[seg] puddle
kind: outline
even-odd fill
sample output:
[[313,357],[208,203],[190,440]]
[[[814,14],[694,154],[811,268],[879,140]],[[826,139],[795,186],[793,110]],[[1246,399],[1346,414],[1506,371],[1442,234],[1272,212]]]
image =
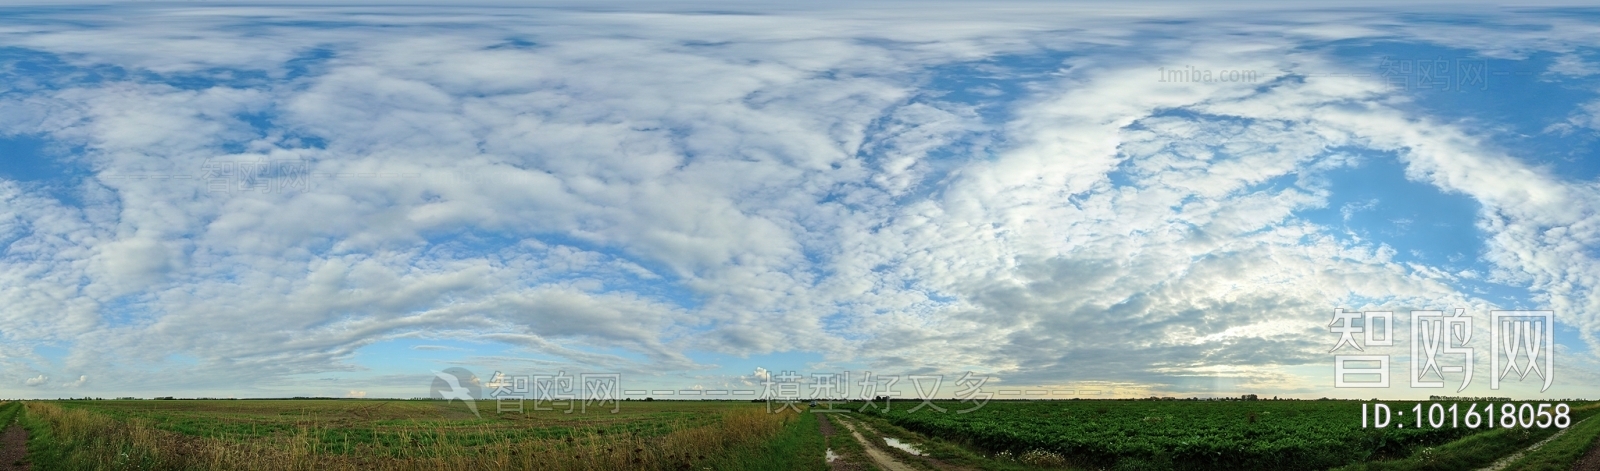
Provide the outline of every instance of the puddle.
[[833,462],[840,457],[830,448],[826,450],[826,462]]
[[910,444],[901,441],[895,438],[889,437],[883,437],[886,443],[890,446],[907,452],[913,455],[921,456],[922,452]]

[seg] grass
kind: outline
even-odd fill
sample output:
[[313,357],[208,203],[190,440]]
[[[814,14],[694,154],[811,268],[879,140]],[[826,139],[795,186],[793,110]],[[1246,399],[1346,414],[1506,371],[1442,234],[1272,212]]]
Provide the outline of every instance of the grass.
[[[1435,447],[1424,447],[1403,458],[1359,463],[1337,468],[1336,471],[1442,471],[1480,468],[1491,464],[1502,457],[1515,453],[1556,433],[1560,429],[1552,428],[1516,428],[1510,429],[1498,428],[1471,435],[1461,439]],[[1590,404],[1572,409],[1573,424],[1600,413],[1600,404]]]
[[[944,461],[987,469],[1004,469],[996,463],[1018,463],[1032,467],[1069,466],[1089,468],[1141,470],[1234,469],[1329,469],[1364,470],[1415,469],[1459,469],[1484,465],[1552,434],[1556,429],[1511,430],[1444,426],[1439,428],[1392,425],[1382,429],[1360,427],[1361,403],[1354,401],[1107,401],[994,401],[971,413],[911,411],[903,404],[889,411],[875,411],[856,415],[883,421],[929,437],[929,454]],[[1575,420],[1595,411],[1595,403],[1573,403]],[[1408,411],[1413,404],[1409,400],[1388,403],[1393,410]],[[935,402],[953,410],[965,404]],[[874,425],[892,436],[895,428]],[[939,452],[941,440],[954,445]]]
[[827,445],[819,429],[817,413],[786,413],[786,423],[782,430],[768,441],[748,442],[743,446],[736,447],[729,453],[706,463],[710,469],[727,470],[825,470],[830,469],[824,458]]
[[1522,471],[1567,471],[1594,446],[1600,443],[1596,441],[1600,436],[1600,419],[1590,419],[1576,424],[1562,436],[1548,443],[1509,465],[1506,469]]
[[[1321,469],[1385,457],[1406,456],[1418,447],[1441,445],[1480,431],[1466,428],[1427,428],[1391,426],[1383,429],[1361,428],[1362,403],[1354,401],[1167,401],[1091,400],[1083,401],[991,401],[982,408],[965,414],[956,413],[972,404],[933,401],[947,413],[930,408],[914,412],[904,403],[888,409],[869,412],[905,429],[959,443],[989,456],[1043,457],[1053,454],[1083,467],[1140,470],[1272,470],[1288,468]],[[1412,404],[1398,401],[1389,404],[1397,410],[1408,410]]]
[[0,402],[0,431],[12,424],[21,409],[21,403],[14,401],[9,401],[5,402]]
[[[603,470],[628,469],[823,469],[823,453],[814,418],[791,411],[781,414],[767,413],[763,405],[750,403],[666,401],[625,405],[621,413],[568,414],[557,411],[463,417],[431,401],[98,401],[28,402],[23,419],[31,431],[30,444],[35,469],[254,469],[269,470],[330,469],[428,470],[505,469]],[[773,461],[772,453],[793,454],[793,459]],[[808,452],[815,460],[800,459]]]
[[[834,413],[824,415],[833,423],[834,435],[825,439],[825,448],[833,450],[839,460],[849,463],[854,463],[868,470],[873,470],[877,469],[861,444],[851,434],[849,429],[845,428],[842,422],[847,414]],[[817,417],[819,421],[824,417]]]
[[[0,403],[0,425],[15,419],[29,429],[29,460],[37,470],[151,469],[332,470],[488,470],[531,469],[574,470],[828,470],[824,451],[831,448],[851,462],[873,467],[842,422],[849,422],[867,438],[914,467],[929,469],[955,467],[999,471],[1073,468],[1068,456],[1041,449],[986,449],[960,436],[940,437],[898,425],[898,417],[850,412],[828,414],[838,433],[829,441],[819,432],[819,414],[799,412],[768,413],[764,404],[722,401],[660,401],[623,404],[619,412],[597,411],[530,410],[524,414],[494,414],[492,402],[481,418],[469,414],[460,402],[383,400],[196,400],[192,401],[33,401]],[[1415,444],[1390,457],[1344,466],[1341,471],[1471,469],[1484,466],[1555,433],[1556,429],[1496,429],[1437,444]],[[1519,460],[1510,469],[1565,469],[1600,438],[1600,420],[1583,420],[1600,414],[1600,403],[1572,408],[1573,429]],[[1106,421],[1117,408],[1140,408],[1141,417],[1158,417],[1145,409],[1190,405],[1077,401],[1028,406],[1030,410],[1048,407],[1073,413],[1058,420],[1084,419]],[[1291,404],[1262,412],[1260,420],[1241,419],[1252,425],[1320,424],[1315,419],[1358,420],[1355,416],[1313,413],[1334,405],[1314,404],[1303,417],[1283,417]],[[924,453],[919,458],[880,444],[883,436],[910,442]],[[1020,422],[995,422],[997,427],[1020,431]],[[1163,430],[1156,426],[1132,430],[1146,434]],[[1212,410],[1207,404],[1193,404],[1196,413]],[[1122,461],[1110,467],[1132,467]]]
[[[1496,429],[1478,431],[1455,440],[1430,445],[1415,445],[1404,449],[1406,453],[1338,467],[1342,471],[1371,470],[1440,470],[1473,469],[1488,465],[1554,434],[1558,429]],[[1004,471],[1031,469],[1071,469],[1082,466],[1097,468],[1101,466],[1073,464],[1066,457],[1033,451],[1016,452],[985,450],[958,436],[953,439],[926,435],[898,426],[888,417],[877,414],[851,414],[850,419],[871,428],[857,426],[864,434],[894,437],[914,444],[928,456],[948,464],[977,469]],[[1568,469],[1574,461],[1595,444],[1600,432],[1600,420],[1583,421],[1588,417],[1600,415],[1600,404],[1579,402],[1573,410],[1573,430],[1518,461],[1506,469]],[[1053,404],[1060,406],[1111,410],[1112,406],[1139,407],[1139,403],[1116,404],[1109,402],[1099,405],[1085,401],[1079,404]],[[1134,469],[1150,464],[1142,461],[1137,463],[1118,463],[1110,467]]]
[[[0,431],[4,431],[16,423],[22,410],[22,403],[15,401],[0,401]],[[27,466],[28,460],[26,456],[9,463],[0,463],[0,467],[8,468]]]
[[305,430],[321,452],[341,454],[385,452],[396,458],[408,457],[411,439],[429,440],[434,437],[417,435],[419,430],[446,430],[451,432],[438,437],[453,446],[478,446],[504,440],[564,439],[577,434],[661,436],[676,430],[710,424],[724,409],[752,407],[749,403],[665,401],[629,403],[614,414],[605,410],[567,413],[565,408],[538,411],[526,406],[524,413],[495,414],[491,405],[476,418],[459,402],[387,400],[189,400],[183,401],[67,401],[53,402],[69,409],[84,409],[119,419],[143,421],[158,429],[180,433],[187,436],[242,441],[292,434]]
[[[940,469],[922,457],[893,446],[888,446],[883,437],[892,435],[882,433],[863,422],[852,417],[840,419],[847,422],[870,443],[880,451],[900,462],[914,468],[931,471],[936,471]],[[906,438],[899,436],[892,436],[926,455],[927,445],[919,440]]]
[[[1046,469],[1070,469],[1066,465],[1039,454],[1018,456],[1007,453],[988,454],[957,442],[949,441],[939,437],[929,437],[900,427],[880,417],[868,414],[850,414],[848,418],[864,436],[875,443],[882,443],[882,437],[892,437],[914,446],[926,456],[951,465],[962,467],[993,471],[1016,471]],[[879,446],[906,461],[923,461],[891,447]]]

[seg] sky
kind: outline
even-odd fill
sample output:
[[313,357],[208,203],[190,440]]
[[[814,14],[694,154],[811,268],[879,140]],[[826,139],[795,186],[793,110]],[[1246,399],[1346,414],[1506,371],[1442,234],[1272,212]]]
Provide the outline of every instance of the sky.
[[[1285,7],[1243,2],[1184,7],[1164,2],[931,4],[888,2],[784,6],[724,3],[487,4],[243,2],[98,4],[49,2],[0,8],[0,397],[422,397],[438,371],[458,366],[478,375],[616,375],[629,396],[686,397],[705,391],[766,391],[779,376],[849,375],[849,396],[882,379],[939,378],[938,396],[957,394],[963,377],[998,397],[1178,397],[1415,398],[1438,395],[1595,398],[1600,388],[1600,9],[1551,6]],[[1494,311],[1548,311],[1537,376],[1513,371],[1492,390]],[[1412,322],[1413,311],[1459,310],[1473,323],[1452,336],[1471,353],[1437,357],[1472,372],[1422,372],[1448,387],[1413,387],[1430,323]],[[1338,312],[1394,312],[1393,345],[1340,346]],[[1337,355],[1382,355],[1389,360],[1390,387],[1335,388]]]

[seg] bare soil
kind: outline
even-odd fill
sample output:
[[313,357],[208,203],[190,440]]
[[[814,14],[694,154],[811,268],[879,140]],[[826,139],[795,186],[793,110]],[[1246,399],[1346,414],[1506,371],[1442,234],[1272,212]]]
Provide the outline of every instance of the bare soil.
[[1581,458],[1575,463],[1572,469],[1574,471],[1600,471],[1600,440],[1597,440],[1594,446]]
[[19,425],[11,424],[0,436],[0,470],[9,471],[31,470],[31,464],[26,462],[26,443],[28,435],[27,431]]
[[[860,471],[867,468],[858,463],[853,462],[843,456],[839,456],[838,458],[831,461],[828,464],[831,471]],[[818,414],[818,419],[819,427],[825,438],[825,442],[830,444],[830,450],[833,438],[837,434],[837,430],[830,419],[827,414]]]
[[851,434],[863,447],[869,458],[881,469],[885,471],[916,471],[916,468],[902,462],[893,455],[884,451],[868,440],[864,437],[849,423],[841,422],[846,428],[850,430]]
[[[970,468],[954,465],[937,459],[927,455],[927,454],[916,456],[927,464],[938,470],[945,471],[975,471]],[[869,425],[862,423],[861,426],[872,435],[880,438],[883,434]]]

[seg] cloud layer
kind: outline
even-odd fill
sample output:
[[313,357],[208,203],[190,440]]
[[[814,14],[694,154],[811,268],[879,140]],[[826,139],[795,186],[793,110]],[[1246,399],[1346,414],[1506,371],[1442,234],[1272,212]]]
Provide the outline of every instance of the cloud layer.
[[[49,169],[49,177],[0,179],[0,337],[0,393],[22,394],[55,378],[79,378],[62,386],[144,391],[175,387],[211,392],[219,383],[263,391],[301,388],[302,375],[369,372],[357,352],[385,342],[416,337],[491,342],[550,365],[642,375],[716,375],[721,365],[705,358],[811,351],[828,367],[938,373],[985,372],[1017,385],[1113,381],[1184,393],[1216,391],[1220,380],[1252,390],[1324,396],[1332,381],[1295,368],[1329,364],[1331,309],[1549,308],[1592,347],[1600,321],[1600,181],[1552,172],[1482,138],[1487,126],[1422,115],[1409,96],[1331,52],[1333,42],[1441,44],[1495,58],[1535,49],[1561,54],[1552,76],[1587,77],[1582,44],[1594,44],[1595,23],[1533,13],[1496,17],[1502,23],[1548,25],[1537,33],[1476,23],[1408,25],[1378,11],[1257,12],[1254,20],[1192,14],[984,9],[954,14],[832,9],[728,14],[562,9],[167,7],[24,11],[0,25],[7,51],[0,101],[0,137],[44,139],[55,146],[5,166]],[[1458,267],[1416,262],[1384,240],[1306,216],[1341,201],[1340,172],[1378,172],[1387,163],[1423,188],[1480,204],[1468,236],[1485,248]],[[1173,68],[1250,71],[1249,82],[1171,81]],[[1574,107],[1560,133],[1591,126],[1592,105]],[[1527,290],[1525,299],[1508,302],[1475,290],[1483,284]],[[384,395],[379,389],[352,384],[335,393]]]

